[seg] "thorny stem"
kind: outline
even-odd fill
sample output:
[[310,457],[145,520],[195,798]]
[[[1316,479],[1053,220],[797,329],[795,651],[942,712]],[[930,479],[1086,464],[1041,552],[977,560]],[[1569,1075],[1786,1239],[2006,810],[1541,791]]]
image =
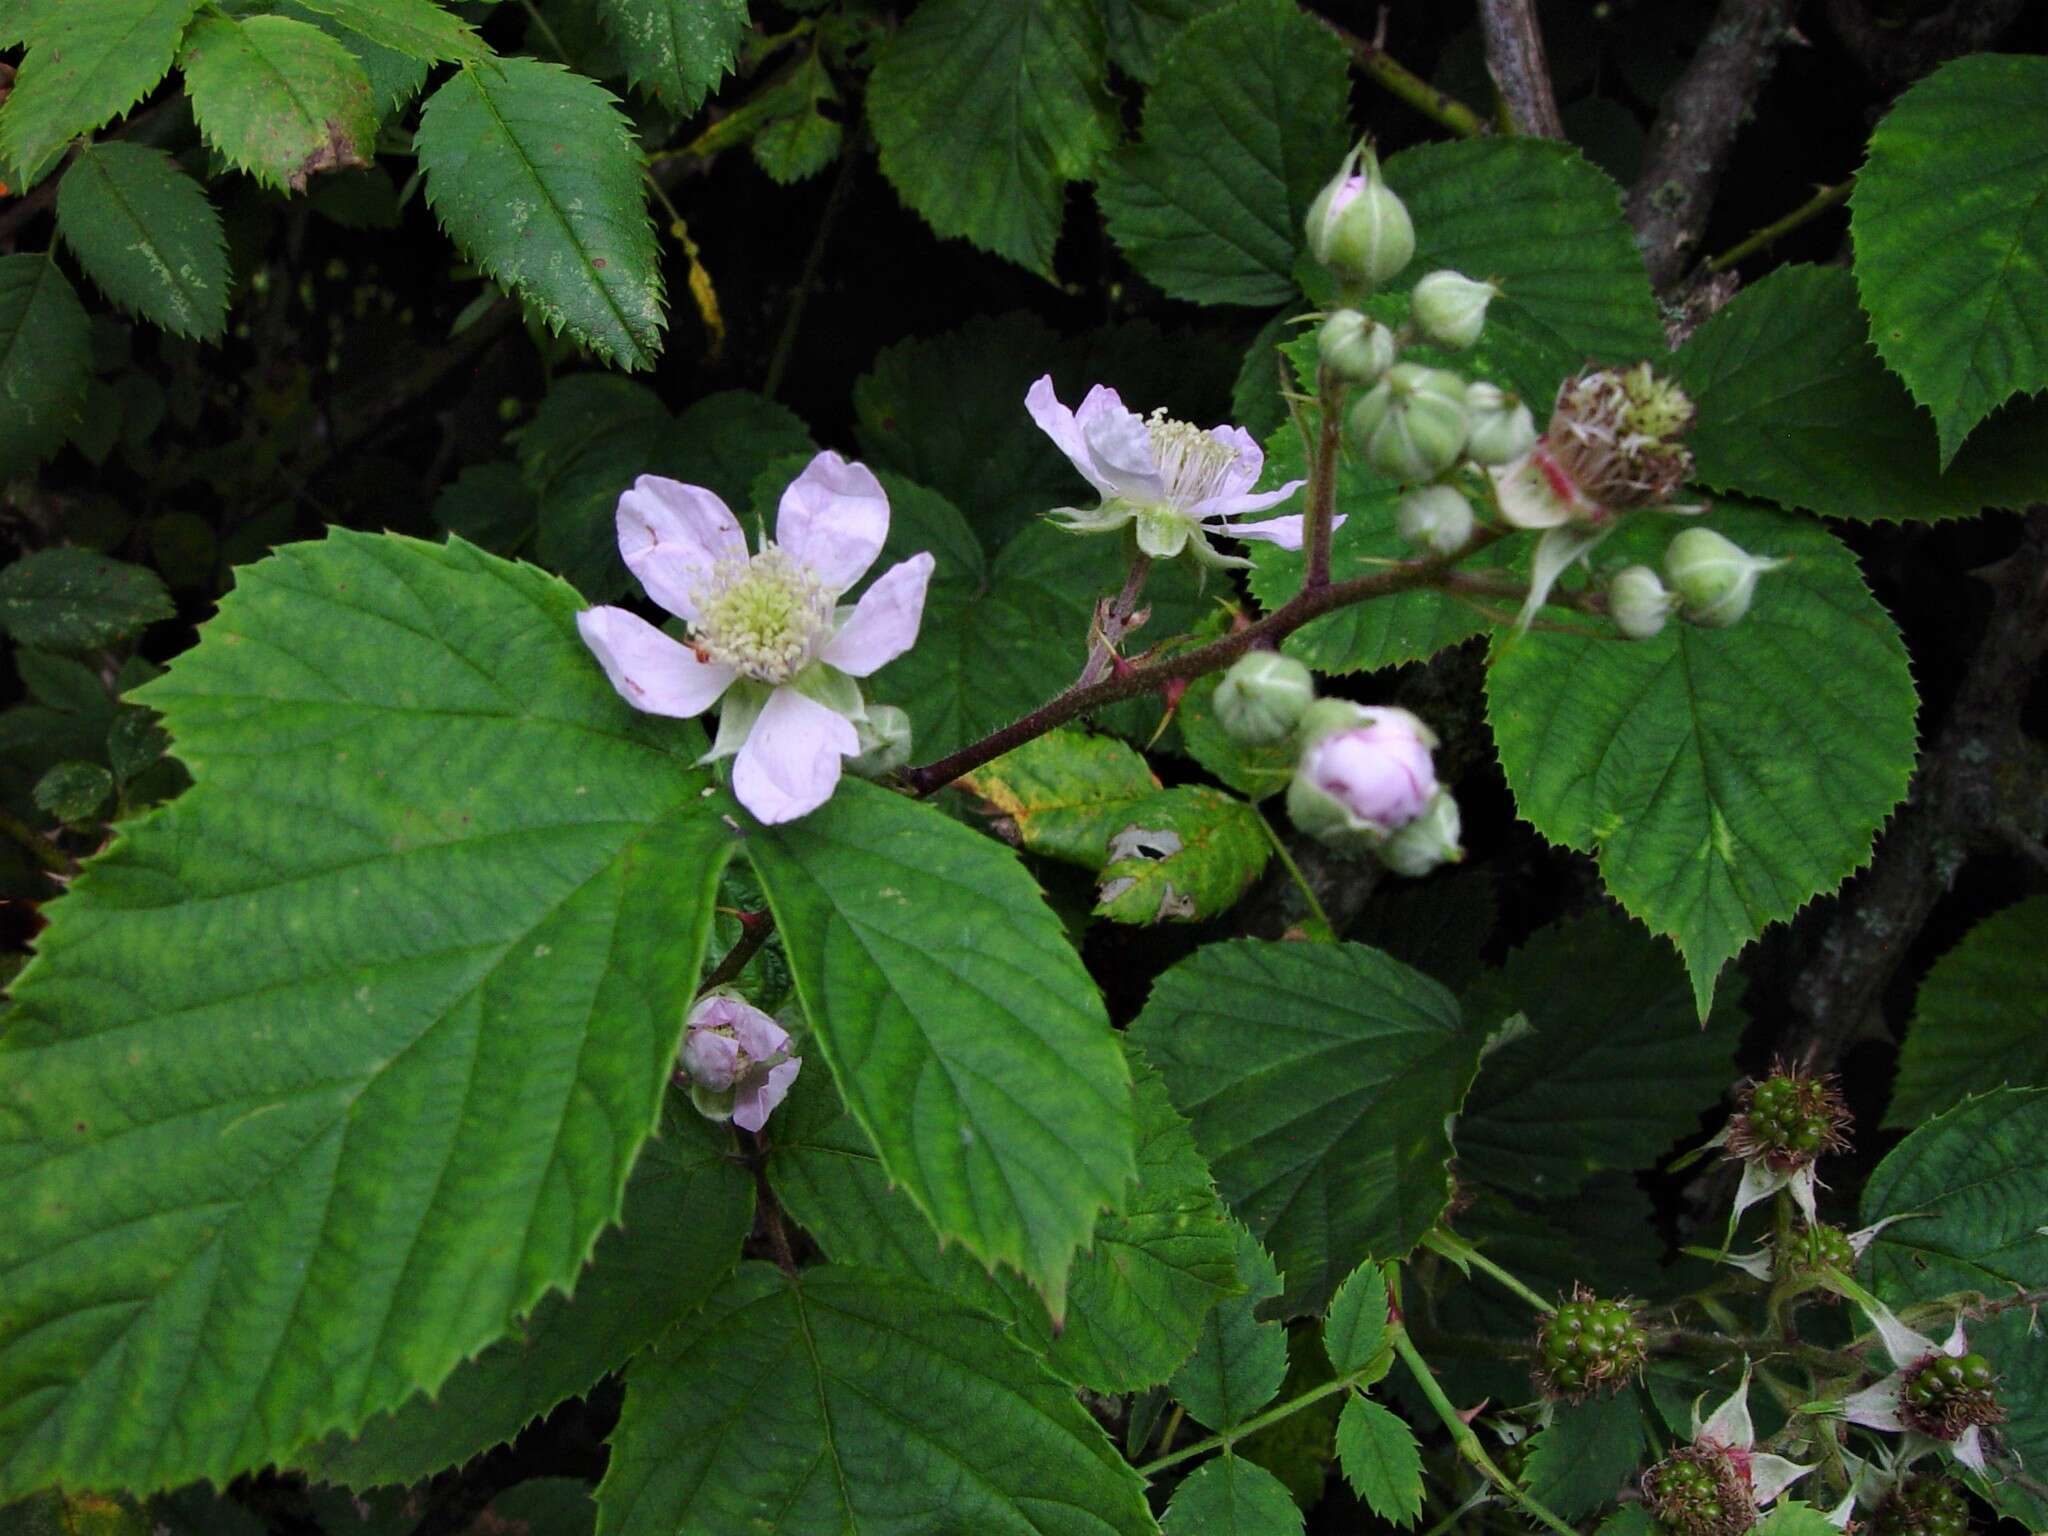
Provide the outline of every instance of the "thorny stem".
[[1087,687],[1100,680],[1109,670],[1117,654],[1117,646],[1129,628],[1150,571],[1152,557],[1135,551],[1123,586],[1107,612],[1102,617],[1090,656],[1074,687]]
[[1545,1299],[1505,1269],[1487,1258],[1473,1246],[1439,1227],[1427,1234],[1423,1240],[1425,1246],[1456,1263],[1467,1264],[1479,1269],[1532,1307],[1540,1314],[1547,1314],[1557,1310],[1556,1303]]
[[1319,1400],[1352,1387],[1373,1370],[1375,1365],[1369,1364],[1321,1384],[1235,1426],[1227,1431],[1211,1435],[1141,1465],[1136,1469],[1140,1476],[1149,1479],[1160,1471],[1215,1449],[1224,1449],[1264,1428],[1285,1418]]
[[1776,221],[1764,226],[1705,264],[1709,273],[1720,273],[1768,247],[1781,237],[1848,199],[1855,188],[1855,177],[1851,175],[1839,183],[1819,189],[1812,198]]
[[1321,926],[1326,936],[1331,940],[1336,939],[1336,929],[1309,881],[1269,819],[1254,805],[1253,810],[1278,858],[1299,890],[1312,916]]
[[775,924],[772,912],[764,910],[741,916],[742,934],[709,974],[704,977],[698,990],[700,996],[736,978],[774,930]]
[[1480,136],[1488,132],[1487,121],[1468,106],[1426,82],[1389,55],[1383,47],[1386,7],[1381,7],[1380,26],[1373,40],[1364,39],[1321,17],[1316,17],[1345,44],[1359,70],[1387,91],[1456,136],[1467,138]]
[[1315,441],[1303,542],[1307,555],[1302,591],[1307,592],[1327,586],[1329,582],[1337,463],[1342,433],[1341,386],[1329,369],[1319,369],[1318,382],[1319,427]]
[[1394,1323],[1389,1336],[1393,1348],[1451,1436],[1459,1457],[1475,1467],[1517,1508],[1563,1536],[1579,1536],[1576,1531],[1542,1503],[1524,1491],[1493,1462],[1476,1435],[1442,1389],[1401,1323]]

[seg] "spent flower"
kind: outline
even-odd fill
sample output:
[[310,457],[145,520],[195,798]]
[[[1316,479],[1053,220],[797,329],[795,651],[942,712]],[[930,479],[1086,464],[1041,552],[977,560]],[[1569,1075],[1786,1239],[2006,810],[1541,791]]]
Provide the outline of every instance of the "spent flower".
[[1252,492],[1264,466],[1263,452],[1247,431],[1227,424],[1205,430],[1167,417],[1161,409],[1144,418],[1126,408],[1115,390],[1094,386],[1077,409],[1070,410],[1057,399],[1049,374],[1033,383],[1025,399],[1030,416],[1102,497],[1096,509],[1060,508],[1049,514],[1060,526],[1082,533],[1109,532],[1134,523],[1138,548],[1153,559],[1168,559],[1185,552],[1210,567],[1245,567],[1249,561],[1217,552],[1208,541],[1213,537],[1269,542],[1290,550],[1301,548],[1304,518],[1300,513],[1253,522],[1230,521],[1286,502],[1305,482],[1297,479],[1269,492]]
[[1997,1373],[1987,1358],[1971,1349],[1960,1316],[1947,1339],[1938,1344],[1904,1324],[1887,1306],[1853,1282],[1836,1286],[1857,1301],[1880,1336],[1895,1370],[1841,1403],[1842,1417],[1851,1423],[1906,1435],[1899,1462],[1905,1466],[1929,1450],[1940,1449],[1980,1475],[1988,1471],[1982,1429],[2004,1421],[2005,1413],[1996,1396]]
[[1570,1299],[1539,1318],[1536,1337],[1538,1361],[1533,1374],[1546,1397],[1578,1402],[1597,1392],[1616,1392],[1641,1370],[1646,1357],[1648,1339],[1637,1318],[1633,1301],[1600,1297],[1582,1284],[1577,1284]]
[[1650,1468],[1642,1478],[1645,1501],[1667,1528],[1687,1536],[1738,1536],[1755,1525],[1759,1512],[1777,1499],[1791,1484],[1814,1469],[1778,1455],[1755,1452],[1755,1428],[1747,1406],[1750,1373],[1747,1363],[1736,1391],[1703,1422],[1697,1401],[1692,1409],[1692,1440]]
[[747,1131],[758,1133],[794,1083],[802,1066],[801,1058],[790,1054],[791,1037],[774,1019],[738,996],[721,990],[706,995],[693,1006],[678,1057],[676,1081],[689,1090],[694,1105],[711,1120],[730,1120]]
[[836,601],[863,576],[881,550],[890,520],[886,495],[872,472],[829,451],[818,454],[782,493],[774,540],[750,555],[739,523],[721,499],[706,488],[642,475],[617,503],[616,521],[621,556],[651,599],[689,626],[688,644],[677,641],[627,610],[603,605],[577,614],[578,631],[623,699],[643,712],[689,719],[722,700],[715,743],[701,761],[735,757],[731,784],[738,799],[761,822],[774,824],[805,816],[831,797],[844,759],[862,751],[857,727],[866,712],[857,681],[908,650],[918,631],[934,557],[922,552],[888,569],[848,608]]

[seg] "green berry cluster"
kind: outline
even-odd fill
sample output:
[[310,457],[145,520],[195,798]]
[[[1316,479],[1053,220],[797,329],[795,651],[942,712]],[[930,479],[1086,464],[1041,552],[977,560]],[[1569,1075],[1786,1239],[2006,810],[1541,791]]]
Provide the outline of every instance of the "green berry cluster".
[[1697,1444],[1683,1447],[1650,1468],[1643,1476],[1644,1497],[1664,1529],[1682,1536],[1731,1536],[1748,1530],[1757,1520],[1758,1511],[1744,1474],[1716,1447]]
[[1913,1428],[1940,1439],[1951,1440],[1973,1426],[1996,1423],[2005,1417],[1995,1398],[1996,1373],[1988,1360],[1980,1354],[1972,1353],[1957,1357],[1935,1355],[1918,1364],[1907,1379],[1901,1394],[1901,1417]]
[[1729,1149],[1738,1156],[1760,1160],[1779,1170],[1810,1167],[1824,1153],[1839,1151],[1848,1144],[1844,1133],[1851,1117],[1831,1079],[1782,1070],[1746,1087],[1729,1133]]
[[1647,1338],[1628,1301],[1599,1299],[1581,1285],[1571,1298],[1539,1321],[1537,1340],[1539,1360],[1535,1378],[1545,1394],[1577,1401],[1600,1389],[1617,1390],[1624,1381],[1639,1371],[1646,1356]]
[[[1831,1270],[1844,1275],[1853,1275],[1858,1256],[1846,1233],[1837,1226],[1818,1224],[1784,1240],[1774,1253],[1774,1272],[1780,1279]],[[1839,1300],[1832,1293],[1822,1292],[1821,1299],[1830,1301]]]
[[1951,1479],[1921,1475],[1904,1482],[1882,1505],[1875,1516],[1875,1536],[1966,1536],[1969,1526],[1969,1506],[1963,1490]]

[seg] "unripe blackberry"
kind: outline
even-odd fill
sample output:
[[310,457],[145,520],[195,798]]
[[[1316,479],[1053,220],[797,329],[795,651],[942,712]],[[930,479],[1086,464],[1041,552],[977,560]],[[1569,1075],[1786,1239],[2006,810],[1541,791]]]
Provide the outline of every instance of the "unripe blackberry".
[[[1837,1227],[1825,1224],[1816,1224],[1784,1239],[1773,1251],[1773,1274],[1780,1279],[1813,1275],[1827,1270],[1853,1277],[1858,1255],[1847,1234]],[[1826,1303],[1839,1303],[1840,1297],[1831,1291],[1820,1290],[1814,1298]]]
[[1746,1476],[1729,1454],[1717,1446],[1697,1443],[1681,1447],[1645,1472],[1642,1484],[1646,1501],[1664,1528],[1681,1536],[1738,1536],[1755,1525],[1759,1513]]
[[1971,1427],[2001,1422],[2005,1415],[1995,1398],[1996,1372],[1984,1355],[1971,1353],[1960,1356],[1932,1355],[1911,1368],[1900,1392],[1900,1416],[1908,1426],[1940,1440],[1953,1440]]
[[1571,1299],[1539,1320],[1536,1341],[1540,1359],[1534,1373],[1538,1387],[1547,1395],[1577,1402],[1599,1390],[1614,1391],[1642,1368],[1648,1341],[1628,1300],[1602,1300],[1584,1287],[1577,1286]]
[[1831,1076],[1814,1077],[1781,1067],[1765,1079],[1748,1084],[1740,1093],[1737,1112],[1730,1123],[1727,1145],[1730,1153],[1781,1172],[1811,1167],[1822,1154],[1837,1152],[1848,1147],[1845,1131],[1852,1118]]
[[1875,1536],[1965,1536],[1969,1528],[1969,1506],[1963,1490],[1951,1479],[1920,1475],[1903,1482],[1880,1507],[1874,1519]]

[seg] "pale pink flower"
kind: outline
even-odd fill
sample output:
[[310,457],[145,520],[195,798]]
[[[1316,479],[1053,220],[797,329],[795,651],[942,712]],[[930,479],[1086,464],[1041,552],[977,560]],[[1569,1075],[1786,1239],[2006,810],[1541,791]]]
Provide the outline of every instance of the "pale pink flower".
[[830,451],[819,453],[782,494],[774,539],[750,556],[738,521],[719,497],[702,487],[644,475],[619,500],[616,517],[621,556],[652,600],[690,626],[686,645],[622,608],[597,607],[578,614],[578,630],[623,698],[644,712],[689,719],[723,698],[716,740],[702,762],[736,755],[731,784],[740,802],[763,823],[783,823],[810,813],[831,797],[845,757],[858,755],[865,708],[857,682],[907,650],[917,636],[934,557],[922,552],[884,572],[851,608],[836,603],[870,568],[886,539],[890,510],[881,484],[869,470]]
[[1134,522],[1138,548],[1151,558],[1168,559],[1187,551],[1208,566],[1246,566],[1250,562],[1216,552],[1207,540],[1213,536],[1268,542],[1290,550],[1302,547],[1304,517],[1299,513],[1250,523],[1230,520],[1284,503],[1306,482],[1297,479],[1269,492],[1252,492],[1263,468],[1263,452],[1247,431],[1225,424],[1206,430],[1166,417],[1162,409],[1144,418],[1126,408],[1115,390],[1097,384],[1075,411],[1058,401],[1050,376],[1044,376],[1027,391],[1026,407],[1033,419],[1103,499],[1096,509],[1057,508],[1050,515],[1063,526],[1077,532],[1108,532]]
[[728,1119],[748,1131],[758,1133],[794,1083],[802,1067],[802,1058],[790,1055],[791,1036],[768,1015],[731,993],[715,992],[699,1000],[690,1012],[687,1032],[678,1056],[678,1081],[689,1086],[698,1109],[714,1119]]
[[1326,734],[1312,743],[1303,755],[1299,770],[1318,790],[1340,802],[1353,817],[1391,831],[1416,819],[1428,808],[1438,789],[1433,763],[1434,733],[1409,711],[1396,708],[1364,708],[1360,725]]

